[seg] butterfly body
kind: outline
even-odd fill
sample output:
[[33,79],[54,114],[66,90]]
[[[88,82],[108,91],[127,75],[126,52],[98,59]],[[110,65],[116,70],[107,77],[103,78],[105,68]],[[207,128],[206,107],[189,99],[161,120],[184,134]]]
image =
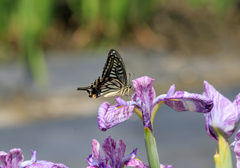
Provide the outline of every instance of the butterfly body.
[[127,77],[125,68],[124,63],[120,55],[116,50],[112,49],[108,52],[108,57],[103,69],[102,74],[102,76],[95,80],[90,86],[77,88],[77,90],[85,90],[89,93],[89,97],[97,98],[103,95],[105,96],[103,97],[109,97],[117,95],[121,96],[126,94],[126,93],[130,91],[131,87],[130,85],[127,85]]

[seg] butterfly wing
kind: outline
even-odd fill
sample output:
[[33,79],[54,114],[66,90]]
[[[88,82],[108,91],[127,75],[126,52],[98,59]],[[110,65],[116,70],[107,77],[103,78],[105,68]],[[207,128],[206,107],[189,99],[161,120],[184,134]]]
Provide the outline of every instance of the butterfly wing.
[[110,78],[107,80],[117,80],[123,84],[123,86],[126,86],[127,84],[127,77],[125,67],[123,60],[121,56],[116,50],[112,49],[111,49],[108,54],[108,57],[102,72],[102,78]]
[[114,96],[120,93],[124,88],[127,84],[127,77],[124,63],[122,58],[119,53],[115,50],[111,49],[108,54],[108,57],[103,69],[102,73],[102,77],[100,77],[93,82],[90,86],[77,88],[77,90],[86,90],[88,93],[90,98],[91,97],[98,98],[99,96],[104,95],[104,97],[109,97]]

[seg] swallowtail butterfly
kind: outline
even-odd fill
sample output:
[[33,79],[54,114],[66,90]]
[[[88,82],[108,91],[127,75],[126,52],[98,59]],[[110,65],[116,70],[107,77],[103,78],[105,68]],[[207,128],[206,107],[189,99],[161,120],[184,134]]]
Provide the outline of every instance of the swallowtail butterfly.
[[124,95],[130,91],[131,87],[131,85],[127,85],[127,76],[124,63],[122,58],[119,53],[115,50],[111,49],[108,54],[108,57],[102,72],[102,76],[95,80],[90,86],[82,87],[78,87],[77,90],[86,90],[88,93],[90,98],[97,98],[103,95],[105,96],[103,97],[109,97],[117,95],[121,96]]

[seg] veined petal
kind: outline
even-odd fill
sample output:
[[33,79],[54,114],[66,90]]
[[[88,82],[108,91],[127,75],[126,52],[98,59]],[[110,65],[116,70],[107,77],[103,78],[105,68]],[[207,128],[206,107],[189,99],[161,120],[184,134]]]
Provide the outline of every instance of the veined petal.
[[[136,108],[141,109],[142,103],[143,104],[144,104],[140,98],[137,94],[133,93],[132,96],[132,101],[135,102]],[[141,111],[142,111],[143,110],[141,110]]]
[[134,149],[132,153],[129,155],[123,157],[122,159],[122,163],[125,164],[130,160],[133,159],[135,159],[137,154],[136,155],[137,151],[137,147],[136,149]]
[[149,165],[143,165],[145,164],[141,161],[137,159],[130,159],[129,161],[125,163],[125,165],[130,167],[145,168],[149,168]]
[[237,168],[239,168],[240,166],[240,131],[239,129],[235,136],[235,140],[230,146],[232,150],[236,155],[237,164]]
[[7,153],[3,151],[0,151],[0,160],[4,166],[5,167],[7,167],[6,156],[7,158]]
[[238,122],[240,119],[240,92],[236,97],[233,102],[233,104],[237,110],[238,112]]
[[116,104],[116,105],[111,106],[108,102],[105,102],[100,105],[98,113],[98,125],[100,130],[105,131],[110,128],[115,126],[126,120],[130,118],[134,112],[134,107],[133,105],[127,106],[120,106]]
[[29,166],[35,163],[35,161],[29,160],[22,162],[19,168],[24,168]]
[[102,165],[106,165],[109,159],[108,156],[106,156],[99,143],[97,140],[93,139],[92,142],[92,155],[91,153],[87,159],[86,158],[86,162],[87,162],[89,166],[93,166],[94,168],[94,166],[99,167],[99,165],[104,164]]
[[97,161],[100,157],[100,152],[101,148],[99,142],[97,140],[93,139],[92,142],[92,157],[97,159]]
[[115,99],[118,105],[121,106],[135,105],[137,105],[137,103],[133,101],[126,101],[122,99],[120,98],[122,97],[116,96],[116,99]]
[[156,94],[154,88],[153,89],[152,85],[153,81],[155,80],[147,76],[143,76],[145,77],[141,77],[132,81],[133,83],[134,88],[134,92],[142,101],[146,106],[147,112],[150,113],[152,107],[152,103],[156,96]]
[[6,157],[6,159],[7,167],[12,168],[19,168],[24,158],[23,154],[22,153],[21,149],[17,148],[13,148],[15,149],[11,149]]
[[158,105],[159,107],[164,100],[165,102],[165,98],[170,96],[174,94],[175,90],[175,85],[173,84],[169,89],[167,94],[164,94],[160,95],[153,100],[152,109],[152,113],[151,117],[153,122],[153,118],[154,118],[158,108],[159,108]]
[[154,109],[155,105],[162,101],[165,101],[165,99],[167,96],[167,94],[163,94],[161,95],[160,95],[154,99],[154,100],[152,105]]
[[124,157],[126,146],[124,142],[120,139],[119,139],[116,144],[115,155],[115,160],[114,158],[115,162],[115,166],[120,168],[122,167],[124,163],[122,163],[122,158]]
[[179,112],[182,111],[190,111],[204,113],[211,111],[213,104],[212,100],[211,100],[207,97],[203,95],[192,93],[191,93],[184,91],[178,91],[174,94],[166,97],[164,103],[169,106],[175,110]]
[[[103,149],[105,153],[110,159],[110,165],[113,166],[115,165],[115,154],[116,144],[115,140],[110,137],[112,136],[109,136],[109,137],[105,139],[102,145]],[[125,152],[125,147],[124,150]]]
[[168,96],[170,96],[174,94],[175,90],[175,84],[173,84],[169,89],[167,95]]
[[211,127],[212,124],[211,113],[206,113],[205,115],[204,113],[205,119],[205,126],[206,130],[210,137],[216,140],[217,142],[218,138],[216,137],[218,137],[216,132],[214,130],[212,126]]
[[221,94],[211,85],[208,82],[204,81],[205,91],[203,94],[212,100],[213,100],[214,106],[211,111],[210,114],[205,114],[205,121],[207,126],[206,127],[207,131],[211,137],[216,137],[217,135],[215,131],[217,131],[214,129],[217,129],[222,133],[225,138],[226,139],[227,139],[232,135],[236,128],[239,122],[239,113],[237,108],[238,96],[235,102],[236,106]]

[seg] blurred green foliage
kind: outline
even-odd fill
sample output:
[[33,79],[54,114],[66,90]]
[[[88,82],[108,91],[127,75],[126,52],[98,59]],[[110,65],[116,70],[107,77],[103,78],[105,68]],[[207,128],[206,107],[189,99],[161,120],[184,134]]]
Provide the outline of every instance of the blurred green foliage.
[[52,4],[53,1],[45,0],[38,1],[36,0],[20,0],[18,6],[18,7],[14,16],[15,21],[13,22],[14,26],[18,28],[17,30],[19,35],[19,46],[27,67],[30,72],[32,77],[36,84],[45,85],[46,83],[47,75],[45,63],[44,58],[41,47],[40,38],[41,34],[46,30],[49,24],[51,17],[53,7]]
[[223,16],[229,8],[231,8],[236,5],[239,1],[237,0],[219,0],[221,1],[217,0],[188,0],[189,3],[195,7],[199,7],[203,5],[207,7],[211,10],[218,15]]
[[75,20],[88,32],[94,33],[91,39],[91,44],[95,44],[99,45],[99,36],[102,43],[106,42],[115,44],[119,42],[120,38],[123,38],[126,33],[133,27],[139,25],[144,22],[144,23],[150,19],[160,4],[160,1],[154,0],[144,1],[134,0],[128,1],[130,0],[123,0],[119,1],[115,0],[101,0],[103,1],[95,0],[87,1],[81,0],[83,1],[75,0],[69,0],[68,2],[72,10],[75,15]]
[[[160,45],[170,46],[181,45],[181,40],[190,40],[189,45],[196,44],[197,48],[200,44],[187,37],[178,36],[176,32],[181,35],[187,33],[195,38],[203,35],[209,35],[208,39],[214,37],[215,29],[214,25],[210,19],[209,24],[203,19],[221,18],[231,9],[237,9],[238,0],[187,0],[183,1],[173,0],[168,1],[164,0],[161,1],[157,0],[141,1],[137,0],[85,0],[0,0],[0,59],[10,59],[12,52],[19,56],[13,58],[21,58],[25,63],[27,68],[36,84],[43,85],[47,83],[47,72],[43,54],[43,48],[58,48],[62,49],[73,48],[98,47],[112,45],[117,45],[124,40],[128,44],[129,38],[136,38],[140,45],[154,47],[158,49]],[[199,11],[197,15],[193,14],[194,10]],[[201,30],[198,25],[204,25]],[[200,21],[197,24],[196,20]]]

